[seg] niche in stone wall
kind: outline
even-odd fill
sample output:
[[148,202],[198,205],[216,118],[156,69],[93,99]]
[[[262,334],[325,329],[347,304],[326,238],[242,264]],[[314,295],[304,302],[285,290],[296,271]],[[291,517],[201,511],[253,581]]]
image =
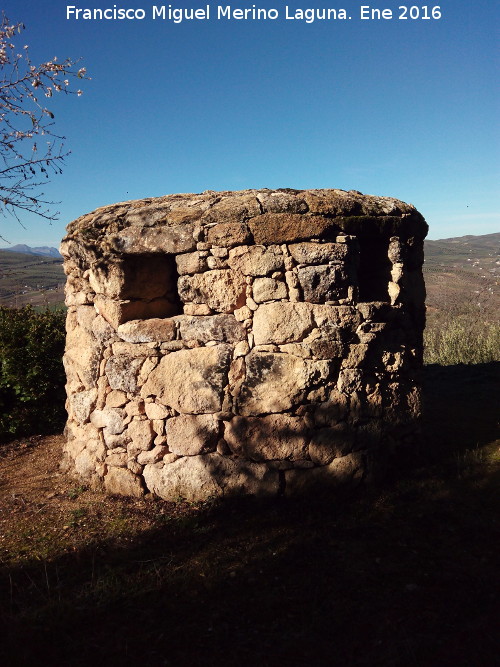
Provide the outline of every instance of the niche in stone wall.
[[183,312],[177,288],[178,275],[174,256],[165,254],[136,254],[126,256],[120,261],[121,284],[119,298],[130,302],[127,314],[122,321],[134,319],[146,319],[154,317],[169,317]]
[[389,289],[389,283],[391,280],[391,272],[392,264],[389,259],[388,254],[388,239],[368,238],[358,238],[359,243],[360,257],[358,272],[359,301],[364,302],[379,301],[390,302]]

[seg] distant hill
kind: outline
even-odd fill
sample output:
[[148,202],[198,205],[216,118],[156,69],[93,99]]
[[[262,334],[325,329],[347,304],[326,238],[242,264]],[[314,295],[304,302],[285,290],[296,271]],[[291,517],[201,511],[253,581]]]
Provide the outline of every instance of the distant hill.
[[500,232],[486,235],[470,235],[446,239],[425,241],[425,252],[424,275],[427,292],[427,307],[433,309],[443,309],[466,301],[481,307],[498,316],[500,312]]
[[0,250],[4,250],[9,252],[13,252],[26,254],[35,255],[47,256],[55,258],[62,259],[61,255],[57,249],[53,247],[44,246],[40,247],[31,247],[27,245],[23,244],[18,244],[13,246],[2,248]]

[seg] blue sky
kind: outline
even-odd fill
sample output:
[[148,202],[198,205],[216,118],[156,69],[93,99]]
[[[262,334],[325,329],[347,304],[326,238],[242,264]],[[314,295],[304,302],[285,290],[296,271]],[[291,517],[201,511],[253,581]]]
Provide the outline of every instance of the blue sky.
[[[217,4],[211,2],[212,20],[177,23],[151,19],[152,2],[125,2],[7,0],[2,3],[9,20],[26,24],[18,44],[29,44],[32,61],[80,57],[92,80],[83,84],[84,96],[52,98],[50,108],[55,114],[55,130],[67,137],[66,146],[72,151],[62,175],[55,177],[44,192],[59,203],[60,220],[51,224],[35,217],[22,217],[26,230],[10,218],[0,218],[0,234],[13,243],[57,246],[68,222],[96,207],[120,201],[172,193],[269,187],[356,189],[371,194],[394,196],[414,204],[430,223],[429,239],[500,231],[499,196],[499,115],[498,10],[492,0],[441,2],[441,20],[398,20],[398,3],[376,3],[372,7],[394,9],[393,20],[359,20],[361,3],[289,2],[289,14],[297,8],[345,7],[353,19],[307,22],[285,19],[285,1],[255,3],[257,7],[279,9],[279,20],[257,21],[215,20]],[[141,21],[91,21],[66,19],[66,6],[72,2],[79,8],[131,7],[144,9],[147,17]],[[172,7],[203,7],[207,4],[181,0]],[[233,8],[252,7],[250,2],[232,4]]]

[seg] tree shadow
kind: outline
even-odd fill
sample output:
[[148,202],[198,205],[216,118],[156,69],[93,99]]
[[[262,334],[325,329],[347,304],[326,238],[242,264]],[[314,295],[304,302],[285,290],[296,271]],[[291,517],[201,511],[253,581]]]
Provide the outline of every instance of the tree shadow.
[[[498,470],[447,477],[434,465],[378,489],[365,489],[354,495],[323,492],[301,499],[229,500],[196,508],[177,518],[166,513],[154,529],[133,538],[123,547],[104,534],[99,542],[50,562],[34,562],[0,571],[0,622],[4,634],[0,647],[5,665],[139,665],[183,667],[257,665],[273,667],[322,665],[377,667],[467,665],[490,667],[497,654],[494,625],[499,607],[494,583],[498,578],[495,558]],[[494,387],[498,380],[498,364],[477,368],[426,368],[426,452],[438,459],[491,441],[497,432]],[[151,504],[152,512],[163,506],[161,500]]]
[[500,437],[500,361],[482,364],[471,365],[460,364],[451,366],[427,365],[424,370],[424,455],[441,456],[479,447]]

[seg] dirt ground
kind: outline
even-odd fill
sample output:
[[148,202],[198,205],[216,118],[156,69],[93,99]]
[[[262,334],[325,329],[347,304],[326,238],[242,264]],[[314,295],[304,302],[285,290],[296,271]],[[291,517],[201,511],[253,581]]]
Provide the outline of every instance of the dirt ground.
[[425,382],[425,431],[422,452],[416,453],[411,470],[379,487],[350,496],[274,502],[168,503],[154,498],[134,499],[109,497],[60,472],[62,436],[32,437],[0,448],[0,663],[9,667],[39,665],[103,666],[250,667],[332,667],[492,667],[499,656],[497,624],[500,608],[498,566],[500,454],[499,413],[499,363],[475,367],[427,367]]

